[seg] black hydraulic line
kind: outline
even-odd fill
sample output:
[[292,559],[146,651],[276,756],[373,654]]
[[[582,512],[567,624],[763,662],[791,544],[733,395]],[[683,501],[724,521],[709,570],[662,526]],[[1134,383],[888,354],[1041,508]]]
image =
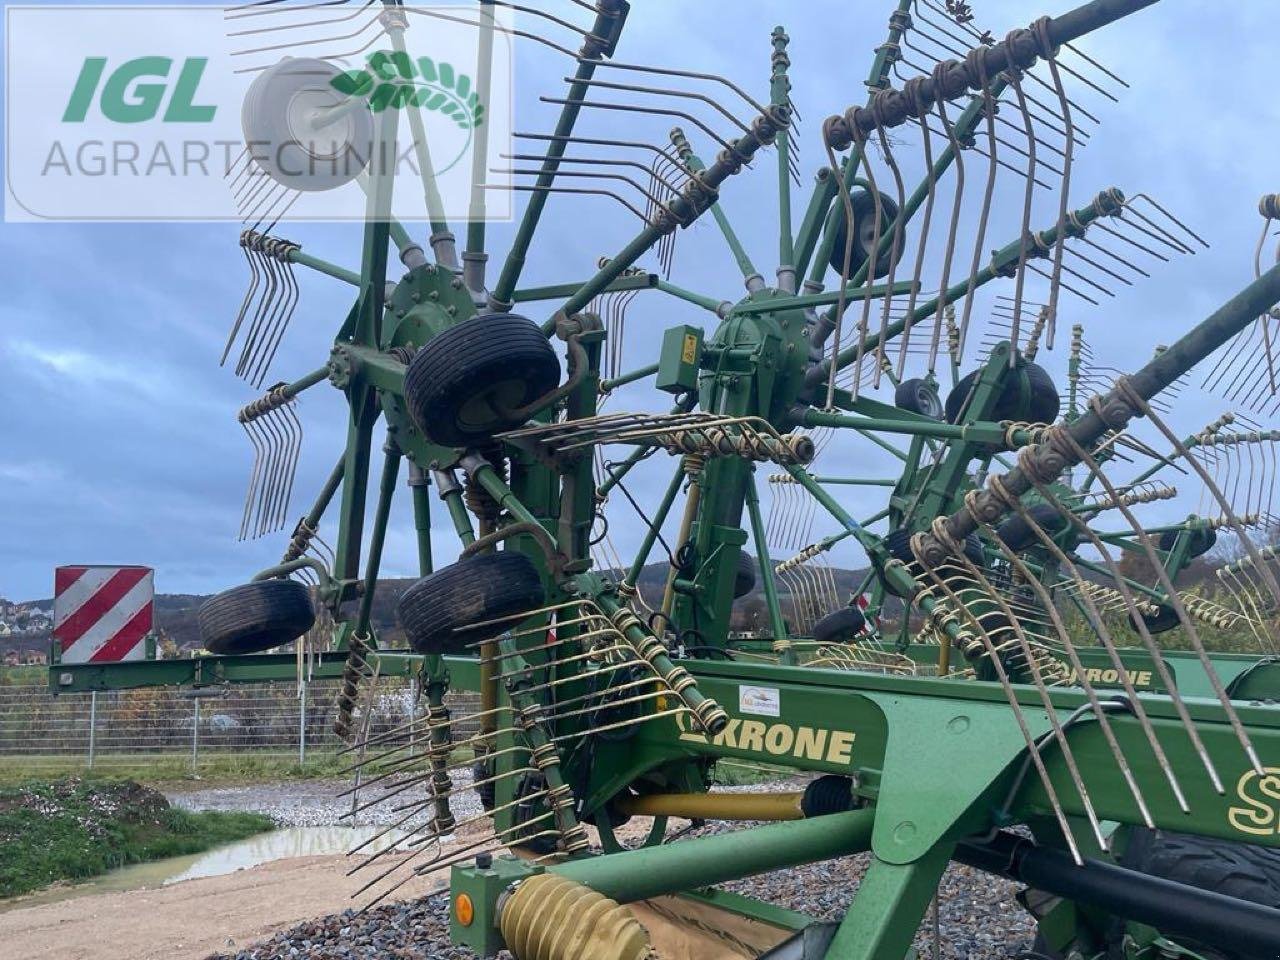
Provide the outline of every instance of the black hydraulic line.
[[970,866],[1088,906],[1097,907],[1119,917],[1154,927],[1166,936],[1183,936],[1211,945],[1230,945],[1231,951],[1258,958],[1280,957],[1280,910],[1088,858],[1078,867],[1068,852],[1035,845],[1029,840],[1003,831],[988,843],[961,842],[952,858]]

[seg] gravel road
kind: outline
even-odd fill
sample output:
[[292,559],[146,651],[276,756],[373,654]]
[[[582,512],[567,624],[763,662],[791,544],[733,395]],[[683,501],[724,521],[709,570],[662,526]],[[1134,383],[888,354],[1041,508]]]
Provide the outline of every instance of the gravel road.
[[[281,827],[298,827],[348,825],[384,825],[402,817],[393,810],[395,804],[379,803],[357,813],[354,819],[345,816],[352,810],[352,796],[340,796],[351,789],[352,781],[348,778],[304,781],[287,781],[238,786],[207,787],[182,785],[171,788],[164,793],[171,804],[188,810],[255,811],[271,816]],[[461,822],[481,814],[478,796],[466,787],[471,781],[470,770],[460,769],[450,775],[459,789],[450,802],[456,818]],[[383,795],[379,786],[365,787],[361,794],[361,804]]]
[[[305,922],[233,954],[220,954],[216,960],[446,960],[477,960],[472,951],[449,945],[446,893],[417,900],[380,906],[360,916],[350,911]],[[952,865],[945,875],[938,903],[938,960],[1007,960],[1027,950],[1034,933],[1032,921],[1014,899],[1018,887],[960,865]],[[821,920],[834,920],[843,915],[869,860],[865,855],[833,863],[814,864],[725,884],[723,888],[803,912]],[[933,958],[934,937],[931,919],[927,919],[915,941],[922,960]],[[695,833],[702,835],[727,829],[711,825]]]

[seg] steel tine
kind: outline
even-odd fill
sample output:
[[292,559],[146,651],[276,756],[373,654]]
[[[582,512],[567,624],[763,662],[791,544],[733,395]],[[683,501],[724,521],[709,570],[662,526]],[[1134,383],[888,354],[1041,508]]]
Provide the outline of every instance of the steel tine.
[[247,230],[242,232],[240,244],[244,255],[249,266],[251,274],[250,284],[231,330],[228,336],[219,364],[225,366],[228,356],[242,325],[249,307],[258,288],[261,279],[251,247],[256,235]]

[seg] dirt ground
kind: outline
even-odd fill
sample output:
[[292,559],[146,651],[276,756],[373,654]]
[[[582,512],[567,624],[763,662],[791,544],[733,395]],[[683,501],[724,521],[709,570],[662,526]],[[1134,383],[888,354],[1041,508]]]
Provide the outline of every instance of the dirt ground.
[[[321,856],[277,861],[227,875],[190,880],[158,888],[97,894],[0,913],[0,941],[4,955],[32,960],[201,960],[214,952],[244,945],[308,918],[339,912],[352,906],[353,879],[344,875],[351,862],[343,856]],[[418,880],[399,891],[404,899],[427,895],[447,885],[447,874]]]

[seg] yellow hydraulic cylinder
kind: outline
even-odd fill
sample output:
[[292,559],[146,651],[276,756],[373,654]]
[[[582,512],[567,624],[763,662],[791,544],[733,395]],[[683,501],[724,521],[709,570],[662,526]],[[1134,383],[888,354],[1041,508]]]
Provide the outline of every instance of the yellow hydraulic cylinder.
[[625,797],[615,801],[616,809],[625,815],[678,817],[692,819],[783,821],[803,819],[802,802],[804,793],[728,794],[661,794]]

